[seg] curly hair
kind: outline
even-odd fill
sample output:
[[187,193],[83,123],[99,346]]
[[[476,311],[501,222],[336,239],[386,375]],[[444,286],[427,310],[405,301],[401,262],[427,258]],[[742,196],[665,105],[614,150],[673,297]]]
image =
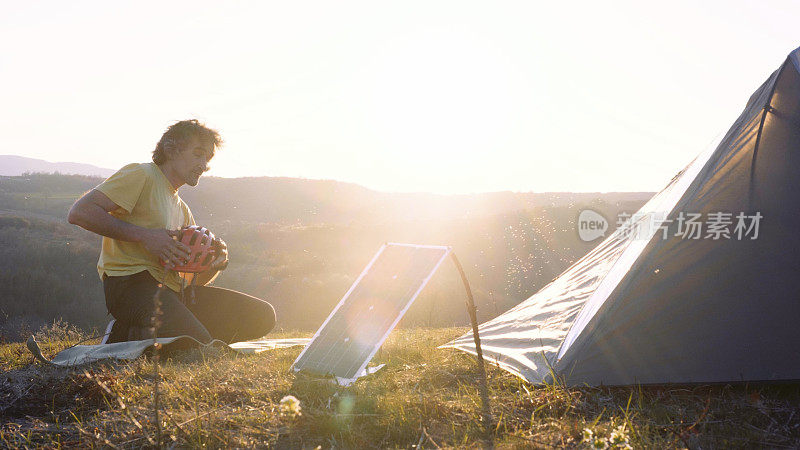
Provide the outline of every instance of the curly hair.
[[183,151],[191,138],[198,137],[203,144],[212,144],[212,158],[217,148],[221,146],[223,141],[217,131],[207,127],[202,123],[195,119],[178,121],[169,127],[162,136],[152,154],[152,159],[154,163],[160,165],[167,161],[170,157]]

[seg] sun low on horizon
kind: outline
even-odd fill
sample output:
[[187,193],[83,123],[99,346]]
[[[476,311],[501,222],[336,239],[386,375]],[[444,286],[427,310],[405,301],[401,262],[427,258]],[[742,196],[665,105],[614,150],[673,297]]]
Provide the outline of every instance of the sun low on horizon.
[[[54,161],[73,161],[115,169],[133,161],[146,161],[161,133],[173,122],[194,117],[219,130],[226,143],[211,164],[210,176],[278,176],[339,180],[389,192],[469,193],[495,191],[655,191],[731,125],[752,92],[800,41],[788,14],[776,17],[743,1],[735,9],[681,2],[666,10],[624,0],[613,8],[588,2],[570,6],[523,2],[368,3],[364,2],[289,4],[144,3],[115,5],[92,1],[72,8],[61,4],[14,5],[0,21],[0,48],[5,56],[0,63],[0,132],[5,138],[2,152]],[[767,23],[774,31],[766,35],[757,31]]]

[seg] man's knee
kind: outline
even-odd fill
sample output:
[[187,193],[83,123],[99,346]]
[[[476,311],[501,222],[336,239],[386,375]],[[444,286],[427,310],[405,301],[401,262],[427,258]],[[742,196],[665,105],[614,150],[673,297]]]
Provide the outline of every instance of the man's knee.
[[187,307],[183,304],[178,296],[170,290],[160,297],[160,306],[155,310],[160,310],[160,314],[155,315],[151,318],[153,326],[159,337],[171,337],[183,335],[190,336],[204,344],[210,342],[212,338],[208,331]]

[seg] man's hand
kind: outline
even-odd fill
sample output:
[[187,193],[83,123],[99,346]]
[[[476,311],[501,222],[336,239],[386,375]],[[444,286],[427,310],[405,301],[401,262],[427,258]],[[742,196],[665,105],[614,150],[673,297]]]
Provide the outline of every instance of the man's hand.
[[166,267],[169,268],[185,264],[190,255],[190,251],[189,247],[173,238],[180,237],[180,230],[153,229],[148,229],[141,240],[142,246],[150,253],[160,258],[162,261],[167,263]]
[[221,238],[215,237],[214,241],[212,242],[212,246],[215,250],[217,255],[215,259],[212,263],[210,269],[212,271],[221,271],[226,269],[229,263],[227,245]]

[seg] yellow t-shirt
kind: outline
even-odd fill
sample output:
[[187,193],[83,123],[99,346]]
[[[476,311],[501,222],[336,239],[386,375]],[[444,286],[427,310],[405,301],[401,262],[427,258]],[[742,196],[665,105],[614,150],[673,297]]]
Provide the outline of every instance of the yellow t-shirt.
[[[194,225],[195,221],[189,208],[172,188],[171,184],[156,163],[133,163],[125,166],[95,188],[121,207],[111,213],[115,217],[126,222],[146,228],[175,230],[188,225]],[[101,277],[105,274],[109,276],[121,276],[134,274],[146,270],[157,280],[177,292],[180,288],[180,278],[176,272],[166,270],[160,263],[158,257],[151,254],[139,243],[129,242],[103,237],[101,254],[98,263],[98,271]]]

